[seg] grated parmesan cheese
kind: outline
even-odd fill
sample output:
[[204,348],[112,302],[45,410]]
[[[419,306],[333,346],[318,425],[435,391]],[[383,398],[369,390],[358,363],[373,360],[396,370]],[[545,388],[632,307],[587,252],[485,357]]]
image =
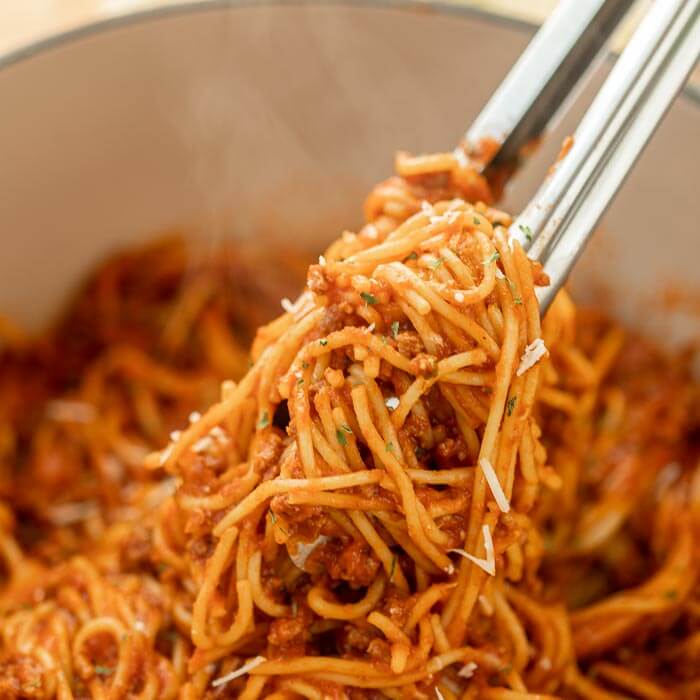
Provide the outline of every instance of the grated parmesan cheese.
[[219,426],[214,426],[210,431],[210,435],[214,438],[218,440],[228,440],[228,436],[226,432]]
[[469,553],[462,549],[453,549],[447,550],[451,553],[455,553],[469,560],[491,576],[495,576],[495,555],[491,533],[488,525],[484,524],[482,528],[486,558],[479,558]]
[[446,700],[437,686],[435,688],[435,693],[438,700]]
[[168,460],[173,450],[174,446],[173,444],[170,444],[160,452],[159,462],[159,466],[163,466]]
[[291,301],[287,298],[286,297],[281,299],[281,306],[284,311],[288,313],[293,313],[294,311],[294,306]]
[[189,422],[191,423],[195,423],[201,419],[202,417],[201,412],[200,414],[198,411],[194,411],[190,413],[189,418]]
[[520,376],[532,367],[547,353],[547,349],[542,338],[538,338],[526,347],[521,358],[520,364],[516,372],[516,376]]
[[488,484],[494,498],[501,512],[508,513],[510,509],[510,504],[501,486],[494,468],[488,459],[481,457],[479,464]]
[[318,259],[318,262],[320,266],[325,266],[326,264],[326,260],[324,256],[322,255],[320,255]]
[[460,677],[468,679],[472,677],[478,666],[475,662],[469,662],[456,674]]
[[289,553],[290,558],[296,567],[304,571],[305,562],[316,547],[329,541],[330,537],[321,535],[313,541],[309,543],[301,542],[297,543],[295,553]]
[[398,397],[393,396],[385,399],[385,405],[389,411],[394,411],[399,406],[400,402]]
[[214,687],[220,687],[237,678],[245,675],[267,661],[265,657],[261,656],[257,656],[250,661],[244,664],[236,670],[214,680],[211,685]]
[[180,440],[181,434],[182,434],[180,430],[175,430],[170,433],[169,437],[172,442],[176,442]]
[[467,168],[469,165],[469,161],[464,149],[459,147],[453,151],[453,155],[457,161],[459,167],[463,168]]
[[376,327],[375,323],[373,321],[368,327],[367,325],[366,331],[371,334],[372,333],[373,333]]
[[376,240],[379,236],[377,228],[374,224],[370,224],[365,227],[365,233],[368,238],[372,240]]
[[457,303],[463,303],[465,299],[465,295],[461,292],[457,292],[454,294],[454,298]]
[[196,454],[200,454],[205,453],[210,451],[214,445],[213,440],[209,435],[205,435],[205,436],[201,438],[193,445],[192,449]]
[[502,271],[497,267],[496,266],[495,274],[496,278],[500,280],[504,280],[507,278],[506,277]]

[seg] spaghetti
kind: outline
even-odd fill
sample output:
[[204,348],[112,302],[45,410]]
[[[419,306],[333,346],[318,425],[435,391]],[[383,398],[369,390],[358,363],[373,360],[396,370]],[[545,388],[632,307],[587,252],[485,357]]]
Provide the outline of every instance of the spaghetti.
[[[10,506],[2,512],[3,554],[9,574],[2,593],[0,697],[96,698],[343,698],[492,699],[696,697],[700,689],[700,557],[696,543],[700,515],[700,472],[697,453],[698,395],[686,356],[667,358],[598,315],[580,315],[564,291],[541,322],[534,289],[548,279],[507,234],[508,215],[493,208],[488,184],[454,154],[397,159],[397,176],[377,187],[366,202],[367,224],[356,234],[345,232],[309,270],[306,290],[283,315],[260,329],[252,346],[252,366],[235,381],[226,378],[210,408],[181,422],[166,446],[146,458],[138,518],[120,518],[101,500],[96,507],[106,522],[96,535],[56,563],[20,540]],[[190,411],[197,407],[190,396],[177,405]],[[148,386],[152,371],[136,380]],[[133,403],[125,413],[141,416]]]

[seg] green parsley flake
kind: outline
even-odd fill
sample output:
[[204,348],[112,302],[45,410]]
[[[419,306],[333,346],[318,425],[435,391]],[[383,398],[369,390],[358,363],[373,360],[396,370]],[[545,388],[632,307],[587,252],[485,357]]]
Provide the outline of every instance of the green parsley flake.
[[517,305],[522,305],[523,303],[522,298],[518,296],[519,297],[515,297],[514,302]]
[[417,253],[414,251],[413,250],[404,260],[404,262],[411,260],[416,260],[418,257]]
[[352,434],[353,431],[352,431],[351,427],[347,424],[341,424],[341,429],[345,432],[349,434]]
[[394,446],[392,442],[388,442],[387,444],[386,442],[386,450],[389,452],[393,452],[394,448]]
[[513,396],[508,399],[507,404],[507,416],[511,416],[513,412],[515,405],[517,401],[517,396]]
[[327,346],[328,342],[328,340],[326,339],[320,339],[319,342],[320,345],[323,346]]
[[389,582],[391,582],[395,573],[396,568],[397,564],[397,557],[395,553],[392,558],[392,559],[389,576]]
[[476,217],[473,218],[473,223],[478,226],[479,224],[480,226],[481,222],[480,218]]
[[287,532],[282,526],[277,524],[277,518],[274,512],[270,510],[269,512],[271,521],[273,525],[273,527],[278,527],[281,532],[286,536],[288,536]]
[[530,242],[533,240],[533,235],[532,231],[529,226],[521,224],[519,224],[519,227],[525,236],[527,241]]
[[93,668],[96,674],[105,676],[110,675],[114,673],[114,669],[105,666],[97,665]]
[[393,338],[396,339],[398,335],[399,331],[399,325],[400,325],[398,321],[394,321],[391,325],[391,333]]
[[440,258],[436,258],[431,262],[431,266],[433,269],[437,269],[442,264],[443,260]]
[[489,258],[484,261],[484,264],[487,265],[497,261],[500,259],[500,255],[498,251],[495,251]]
[[337,431],[336,429],[336,436],[338,441],[341,446],[346,446],[347,444],[347,439],[343,431],[338,429]]
[[266,428],[270,423],[269,417],[267,412],[265,411],[264,411],[259,421],[258,426],[260,429]]
[[365,292],[361,292],[360,295],[363,300],[369,305],[373,305],[377,304],[377,300],[376,297],[369,293]]

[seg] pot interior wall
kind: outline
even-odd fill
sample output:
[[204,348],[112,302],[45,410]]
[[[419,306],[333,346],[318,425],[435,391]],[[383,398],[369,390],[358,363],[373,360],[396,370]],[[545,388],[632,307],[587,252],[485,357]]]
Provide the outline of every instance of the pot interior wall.
[[[339,231],[359,225],[364,194],[391,171],[394,151],[401,148],[415,152],[450,149],[528,41],[527,30],[471,14],[445,14],[434,10],[342,5],[258,5],[182,13],[137,21],[72,39],[0,70],[0,154],[0,229],[5,240],[0,265],[0,310],[35,327],[45,321],[84,272],[111,251],[175,228],[198,236],[257,236],[266,244],[290,240],[319,253]],[[621,311],[642,324],[661,322],[682,336],[697,330],[697,320],[662,310],[641,317],[637,310],[660,285],[673,280],[700,287],[693,259],[695,222],[700,208],[697,200],[699,115],[695,105],[679,100],[618,199],[599,237],[577,272],[577,286],[588,293],[606,283]],[[525,202],[580,113],[584,93],[508,193],[507,204],[515,210]],[[601,80],[601,68],[588,91]]]

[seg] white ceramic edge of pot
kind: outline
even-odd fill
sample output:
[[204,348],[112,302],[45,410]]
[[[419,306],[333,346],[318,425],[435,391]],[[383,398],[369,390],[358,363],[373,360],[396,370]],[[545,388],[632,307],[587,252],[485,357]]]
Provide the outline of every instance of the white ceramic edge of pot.
[[468,17],[480,17],[531,31],[535,25],[522,19],[508,17],[485,9],[443,0],[175,0],[165,5],[137,9],[94,19],[89,19],[76,25],[46,35],[0,53],[0,70],[60,46],[85,37],[126,26],[190,13],[214,11],[230,8],[254,7],[259,5],[302,6],[351,6],[385,8],[426,12],[434,12],[438,14]]
[[[231,8],[252,7],[258,5],[316,5],[361,6],[427,12],[460,17],[481,17],[496,23],[500,23],[531,32],[537,27],[534,22],[518,17],[510,17],[502,13],[481,7],[442,0],[174,0],[168,4],[142,8],[95,19],[89,19],[68,28],[61,29],[0,53],[0,70],[5,70],[13,65],[61,46],[85,37],[131,25],[196,12],[205,12]],[[694,84],[689,81],[683,90],[683,94],[700,105],[700,83]]]

